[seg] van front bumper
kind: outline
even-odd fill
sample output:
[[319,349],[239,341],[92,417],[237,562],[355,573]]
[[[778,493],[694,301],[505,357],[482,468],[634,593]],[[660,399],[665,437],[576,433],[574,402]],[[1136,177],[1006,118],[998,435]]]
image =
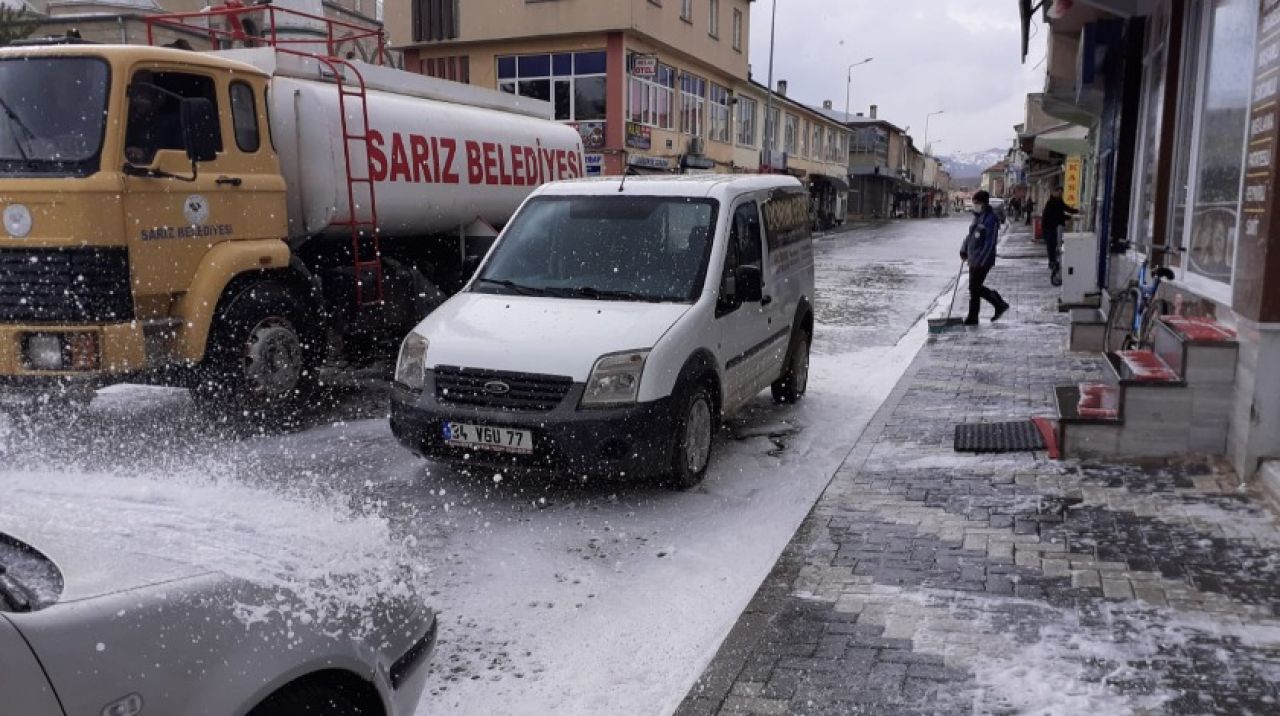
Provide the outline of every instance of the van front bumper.
[[[576,383],[557,407],[548,411],[520,411],[445,404],[437,401],[430,378],[424,391],[413,391],[400,384],[392,384],[390,425],[400,442],[419,455],[456,464],[498,469],[513,468],[549,469],[568,472],[574,476],[590,474],[623,477],[646,477],[667,474],[673,461],[675,419],[671,398],[621,407],[593,409],[578,409],[583,386]],[[445,425],[450,422],[489,427],[532,431],[533,453],[526,456],[446,444]]]

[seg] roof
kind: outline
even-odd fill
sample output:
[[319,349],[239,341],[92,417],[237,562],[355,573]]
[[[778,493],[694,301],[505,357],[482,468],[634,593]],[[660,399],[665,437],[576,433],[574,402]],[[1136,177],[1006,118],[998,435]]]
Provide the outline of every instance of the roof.
[[599,177],[569,180],[548,183],[537,190],[534,195],[568,196],[577,195],[616,195],[620,192],[627,195],[644,196],[680,196],[702,198],[716,196],[723,197],[735,194],[777,188],[802,188],[800,182],[792,176],[773,174],[706,174],[693,175],[627,176],[624,183],[622,177]]
[[900,133],[905,134],[905,130],[884,119],[867,117],[854,114],[848,114],[839,110],[814,107],[809,107],[814,111],[824,115],[836,121],[849,125],[880,125]]

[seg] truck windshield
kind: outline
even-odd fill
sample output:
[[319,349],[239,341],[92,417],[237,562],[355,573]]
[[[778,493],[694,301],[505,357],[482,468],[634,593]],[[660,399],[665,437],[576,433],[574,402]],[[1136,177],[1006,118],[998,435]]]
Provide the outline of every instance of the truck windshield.
[[528,202],[507,228],[472,290],[480,292],[525,294],[575,298],[664,302],[692,302],[700,294],[706,274],[718,206],[714,200],[674,197],[614,196],[580,196],[572,197],[541,197]]
[[109,70],[106,62],[96,58],[74,57],[52,57],[48,58],[7,58],[0,61],[0,174],[62,174],[85,175],[97,171],[104,132]]

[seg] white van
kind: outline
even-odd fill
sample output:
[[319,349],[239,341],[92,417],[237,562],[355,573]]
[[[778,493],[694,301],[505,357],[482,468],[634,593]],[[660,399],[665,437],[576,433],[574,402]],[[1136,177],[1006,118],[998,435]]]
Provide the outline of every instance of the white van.
[[469,284],[420,323],[402,343],[392,395],[391,427],[401,442],[420,454],[478,466],[560,467],[575,475],[665,476],[682,489],[696,485],[706,472],[718,424],[770,386],[776,401],[795,401],[805,393],[813,325],[814,272],[807,193],[795,178],[769,175],[593,178],[548,184],[533,193],[508,224]]

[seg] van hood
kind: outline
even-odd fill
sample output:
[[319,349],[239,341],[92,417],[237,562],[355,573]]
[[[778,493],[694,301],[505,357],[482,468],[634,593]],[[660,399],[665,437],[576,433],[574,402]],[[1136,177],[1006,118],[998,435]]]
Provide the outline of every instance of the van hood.
[[424,320],[414,331],[428,338],[427,367],[446,366],[567,376],[578,382],[585,382],[597,358],[607,353],[652,348],[677,320],[692,308],[690,304],[630,302],[468,293],[457,294]]

